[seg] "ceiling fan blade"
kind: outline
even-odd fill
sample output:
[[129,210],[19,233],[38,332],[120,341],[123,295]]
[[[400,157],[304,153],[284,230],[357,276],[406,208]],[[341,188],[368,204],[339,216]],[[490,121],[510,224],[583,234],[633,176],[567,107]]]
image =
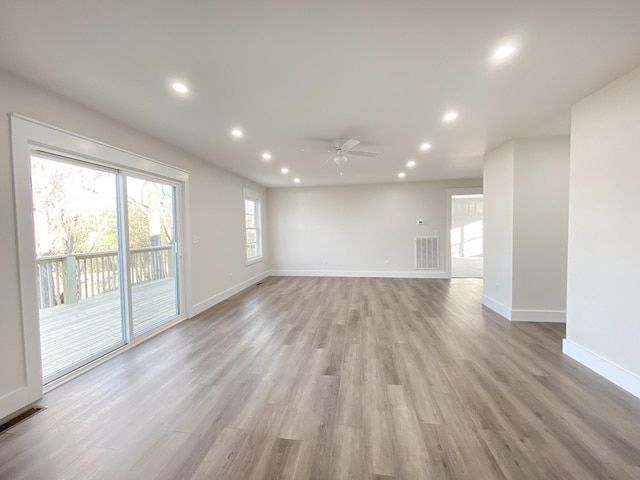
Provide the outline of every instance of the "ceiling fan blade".
[[334,144],[336,148],[346,151],[350,150],[356,146],[360,143],[360,141],[355,139],[349,138],[343,138],[341,139],[337,139]]
[[334,150],[326,149],[327,148],[323,149],[301,149],[300,152],[303,153],[315,154],[316,153],[335,153]]
[[349,154],[350,155],[360,156],[369,157],[376,157],[378,153],[359,151],[346,151],[345,153]]

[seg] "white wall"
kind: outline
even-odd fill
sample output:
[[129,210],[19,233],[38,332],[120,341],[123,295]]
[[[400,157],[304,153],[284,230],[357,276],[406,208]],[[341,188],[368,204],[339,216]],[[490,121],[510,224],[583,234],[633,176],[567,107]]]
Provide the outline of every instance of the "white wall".
[[515,141],[513,244],[513,320],[529,320],[566,321],[566,285],[569,185],[569,136],[558,136]]
[[483,303],[507,318],[511,318],[512,301],[513,247],[514,144],[510,142],[485,156],[484,163],[483,195],[484,203],[484,228]]
[[[0,302],[3,314],[0,323],[0,419],[9,414],[15,405],[11,399],[25,385],[24,358],[20,304],[11,156],[8,113],[17,113],[189,171],[190,177],[191,233],[200,237],[200,243],[192,246],[191,282],[192,288],[191,305],[195,312],[204,309],[267,272],[269,267],[267,260],[249,267],[244,266],[244,244],[242,187],[246,185],[264,193],[263,188],[211,165],[163,142],[135,131],[68,100],[0,71],[0,151],[0,252]],[[265,247],[268,252],[268,242],[265,237]]]
[[640,69],[636,69],[574,106],[572,114],[567,311],[567,338],[564,345],[564,351],[601,374],[640,397],[640,315],[638,306],[640,261],[640,214],[638,210],[640,189]]
[[569,174],[569,137],[563,136],[512,141],[486,156],[484,164],[485,240],[483,303],[507,318],[516,321],[565,322],[566,282]]
[[[446,276],[447,206],[447,187],[481,186],[481,179],[431,182],[400,182],[391,184],[275,189],[268,189],[270,253],[272,270],[277,274],[404,276]],[[414,236],[431,236],[436,233],[440,236],[440,268],[438,272],[414,270]],[[418,219],[424,220],[422,227],[415,224]]]

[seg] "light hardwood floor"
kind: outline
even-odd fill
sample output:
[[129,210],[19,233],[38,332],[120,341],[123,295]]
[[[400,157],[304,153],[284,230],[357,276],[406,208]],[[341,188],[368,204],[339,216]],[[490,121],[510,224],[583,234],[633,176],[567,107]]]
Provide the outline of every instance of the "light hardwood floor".
[[5,479],[379,479],[576,479],[640,479],[640,401],[561,354],[562,324],[511,324],[480,305],[481,279],[449,280],[318,278],[270,278],[197,317],[175,327],[47,394],[41,403],[49,408],[0,435],[0,478]]

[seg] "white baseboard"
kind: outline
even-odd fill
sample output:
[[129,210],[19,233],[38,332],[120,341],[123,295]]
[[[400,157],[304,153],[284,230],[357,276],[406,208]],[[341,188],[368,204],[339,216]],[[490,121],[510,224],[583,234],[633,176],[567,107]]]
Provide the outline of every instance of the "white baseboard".
[[261,281],[270,276],[270,272],[267,271],[262,273],[236,285],[226,290],[192,306],[190,310],[190,316],[194,316],[205,311],[210,308],[234,295],[251,286]]
[[522,322],[534,322],[557,323],[566,323],[566,311],[538,310],[512,310],[511,315],[511,321]]
[[302,276],[325,277],[339,277],[374,278],[413,278],[436,279],[449,279],[450,275],[442,271],[353,271],[331,270],[273,270],[268,273],[272,276]]
[[567,339],[563,339],[563,353],[630,393],[636,397],[640,398],[640,377],[628,371],[605,358]]
[[495,312],[499,314],[508,320],[512,320],[511,319],[512,310],[505,305],[485,295],[482,295],[481,300],[483,305],[484,305]]
[[512,309],[492,298],[482,294],[482,304],[510,321],[519,322],[563,323],[566,323],[566,311],[544,310],[524,310]]

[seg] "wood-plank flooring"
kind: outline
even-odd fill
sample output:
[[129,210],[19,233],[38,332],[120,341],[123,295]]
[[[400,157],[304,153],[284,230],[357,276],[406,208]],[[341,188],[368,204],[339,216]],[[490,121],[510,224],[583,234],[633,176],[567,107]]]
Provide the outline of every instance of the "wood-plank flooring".
[[512,324],[480,305],[481,279],[430,280],[406,279],[272,277],[206,312],[159,335],[47,394],[40,403],[49,409],[0,434],[0,479],[302,479],[454,479],[458,480],[525,479],[640,479],[640,401],[560,353],[565,326],[556,324]]

